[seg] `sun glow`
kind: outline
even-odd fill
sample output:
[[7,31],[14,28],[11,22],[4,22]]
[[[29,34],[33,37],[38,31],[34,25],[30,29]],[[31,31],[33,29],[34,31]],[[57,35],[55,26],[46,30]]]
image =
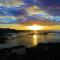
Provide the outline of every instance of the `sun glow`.
[[42,26],[34,25],[33,26],[29,26],[29,29],[32,30],[42,30],[44,28]]

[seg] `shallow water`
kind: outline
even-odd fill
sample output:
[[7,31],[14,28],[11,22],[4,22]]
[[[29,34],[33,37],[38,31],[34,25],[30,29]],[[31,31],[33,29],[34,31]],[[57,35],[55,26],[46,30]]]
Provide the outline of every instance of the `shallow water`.
[[[13,34],[12,38],[13,37],[12,39],[6,41],[6,44],[0,44],[0,48],[6,48],[10,47],[23,45],[27,47],[31,47],[37,45],[39,43],[45,43],[52,42],[50,43],[55,42],[60,42],[60,34],[52,33],[50,33],[46,35],[43,34],[33,35],[26,34],[24,31],[23,33],[19,33]],[[14,38],[14,36],[15,36],[15,37]]]

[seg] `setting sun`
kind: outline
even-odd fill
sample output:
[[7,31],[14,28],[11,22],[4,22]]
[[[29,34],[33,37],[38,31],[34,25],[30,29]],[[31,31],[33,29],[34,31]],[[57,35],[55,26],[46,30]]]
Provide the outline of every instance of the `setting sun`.
[[29,29],[32,30],[40,30],[44,28],[42,26],[34,25],[33,26],[29,26]]

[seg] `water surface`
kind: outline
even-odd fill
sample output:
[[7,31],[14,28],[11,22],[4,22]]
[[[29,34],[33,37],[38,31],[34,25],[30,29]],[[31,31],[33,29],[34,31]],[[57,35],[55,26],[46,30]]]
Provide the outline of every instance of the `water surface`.
[[52,42],[56,43],[54,42],[60,42],[60,34],[56,33],[50,33],[46,35],[44,34],[32,35],[29,34],[31,33],[28,34],[24,32],[23,33],[19,32],[21,33],[16,33],[14,34],[13,32],[13,36],[12,36],[8,38],[14,37],[12,39],[6,40],[6,44],[0,44],[0,48],[6,48],[10,47],[23,45],[27,47],[32,47],[38,44],[39,43],[48,43],[49,42],[54,43]]

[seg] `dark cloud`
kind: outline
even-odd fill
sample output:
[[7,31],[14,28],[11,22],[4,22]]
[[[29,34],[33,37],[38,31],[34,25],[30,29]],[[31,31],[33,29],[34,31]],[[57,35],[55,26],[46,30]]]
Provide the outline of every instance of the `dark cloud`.
[[1,6],[0,9],[0,17],[1,15],[4,16],[15,16],[22,15],[26,14],[26,11],[23,9],[17,9],[4,7]]
[[[41,15],[38,15],[38,14],[34,15],[34,16],[29,16],[27,11],[25,10],[28,9],[28,7],[37,6],[40,9],[47,12],[49,14],[54,16],[60,16],[60,0],[20,0],[23,1],[24,4],[23,5],[15,6],[13,7],[11,6],[11,7],[7,7],[7,6],[0,6],[0,16],[15,16],[17,20],[20,20],[20,23],[21,21],[29,21],[29,20],[35,20],[36,19],[36,20],[42,19],[42,20],[46,18],[42,18]],[[13,19],[10,19],[11,22],[13,22]],[[5,0],[0,0],[1,2]],[[25,18],[20,18],[21,16]],[[58,19],[59,20],[59,18],[56,18],[56,20]],[[20,16],[17,18],[17,16]],[[7,0],[6,0],[7,1]],[[12,0],[11,1],[12,1]],[[32,12],[31,13],[32,13]],[[20,19],[19,19],[20,18]],[[15,20],[14,21],[15,21]]]

